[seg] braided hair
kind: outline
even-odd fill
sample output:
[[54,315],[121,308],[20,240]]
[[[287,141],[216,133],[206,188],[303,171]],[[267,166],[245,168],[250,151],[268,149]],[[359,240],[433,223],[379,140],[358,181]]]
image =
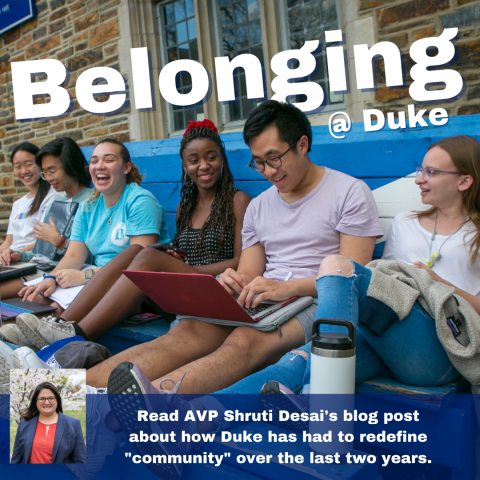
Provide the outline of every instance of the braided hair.
[[[235,217],[233,204],[234,192],[234,180],[229,167],[223,143],[218,134],[206,126],[202,126],[189,129],[180,143],[180,156],[183,160],[182,155],[186,147],[192,140],[205,138],[212,141],[219,147],[222,161],[222,175],[217,183],[215,197],[211,207],[210,213],[195,241],[194,249],[201,257],[205,258],[204,251],[208,254],[210,262],[214,263],[224,244],[232,240],[234,236]],[[176,226],[176,234],[173,242],[174,246],[179,247],[179,239],[183,231],[187,228],[187,237],[192,224],[193,215],[199,199],[199,193],[197,185],[182,170],[179,211]],[[218,238],[218,248],[216,252],[208,252],[205,243],[205,236],[208,229]]]

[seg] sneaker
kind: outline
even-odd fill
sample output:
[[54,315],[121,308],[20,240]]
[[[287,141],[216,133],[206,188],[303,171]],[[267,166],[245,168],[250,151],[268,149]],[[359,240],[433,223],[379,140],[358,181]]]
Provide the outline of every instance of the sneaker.
[[42,361],[32,349],[28,347],[22,347],[15,350],[12,357],[13,363],[13,368],[20,369],[27,369],[31,368],[36,369],[52,369],[52,367]]
[[268,381],[261,389],[259,397],[259,403],[261,408],[267,411],[272,409],[273,419],[271,423],[277,426],[293,431],[300,432],[309,430],[309,422],[301,421],[279,421],[279,410],[285,410],[291,413],[302,413],[309,412],[309,401],[307,397],[302,395],[297,395],[292,391],[282,384],[276,381]]
[[33,347],[36,351],[38,347],[35,347],[21,331],[16,324],[11,323],[4,325],[0,328],[0,337],[5,341],[14,345]]
[[[109,378],[107,387],[108,397],[113,413],[128,438],[133,434],[137,435],[140,430],[149,435],[156,434],[160,437],[158,442],[131,442],[139,455],[187,455],[195,446],[191,443],[181,441],[181,431],[192,434],[196,432],[196,421],[184,421],[187,411],[195,411],[190,403],[186,401],[177,393],[183,378],[177,383],[170,379],[165,379],[160,386],[161,389],[164,381],[171,381],[174,385],[173,391],[157,390],[137,366],[129,362],[124,362],[116,367],[112,372]],[[146,467],[158,477],[164,480],[179,480],[183,469],[183,463],[161,464],[146,464]],[[160,421],[138,422],[137,415],[137,410],[146,410],[150,412],[161,412],[169,415],[177,411],[179,421]],[[176,442],[167,441],[165,437],[171,438],[171,433],[175,433]]]
[[13,367],[12,357],[13,355],[13,350],[9,347],[2,341],[0,341],[0,394],[10,394],[10,371]]
[[67,322],[61,319],[51,316],[39,320],[35,315],[28,313],[20,314],[16,319],[16,324],[26,337],[35,345],[40,349],[59,340],[75,336],[75,331],[73,325],[74,322]]

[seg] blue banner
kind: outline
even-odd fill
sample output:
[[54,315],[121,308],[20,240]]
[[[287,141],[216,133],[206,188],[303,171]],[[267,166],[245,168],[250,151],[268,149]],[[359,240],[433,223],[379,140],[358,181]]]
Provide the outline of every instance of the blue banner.
[[[146,480],[255,480],[259,477],[268,480],[287,479],[292,480],[436,480],[445,479],[474,480],[477,420],[473,409],[480,399],[468,394],[435,395],[394,395],[390,394],[289,396],[285,395],[210,395],[203,397],[184,395],[87,395],[86,410],[86,463],[75,465],[7,465],[14,448],[15,426],[9,423],[6,408],[0,418],[0,466],[0,479],[15,480],[51,475],[60,480],[129,480],[135,478]],[[8,395],[0,395],[0,401],[8,405]],[[19,446],[23,439],[16,439]]]
[[35,0],[0,0],[0,34],[2,34],[8,30],[36,16],[37,14],[35,4]]

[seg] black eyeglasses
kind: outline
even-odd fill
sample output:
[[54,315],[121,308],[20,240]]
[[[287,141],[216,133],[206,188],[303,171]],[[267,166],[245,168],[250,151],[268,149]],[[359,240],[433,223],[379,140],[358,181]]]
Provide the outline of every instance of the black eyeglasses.
[[428,181],[431,177],[433,174],[440,173],[453,174],[462,175],[462,172],[445,171],[433,169],[432,167],[417,167],[416,170],[416,177],[423,173],[423,177],[424,181]]
[[52,396],[53,397],[38,397],[37,400],[40,403],[44,403],[48,400],[51,404],[52,403],[56,402],[56,397]]
[[252,158],[251,162],[249,163],[249,167],[253,169],[254,171],[259,172],[263,172],[265,169],[265,164],[268,164],[271,168],[275,168],[275,169],[279,168],[282,164],[282,157],[288,153],[291,149],[295,147],[298,141],[291,146],[282,154],[278,156],[273,156],[263,161],[260,161]]

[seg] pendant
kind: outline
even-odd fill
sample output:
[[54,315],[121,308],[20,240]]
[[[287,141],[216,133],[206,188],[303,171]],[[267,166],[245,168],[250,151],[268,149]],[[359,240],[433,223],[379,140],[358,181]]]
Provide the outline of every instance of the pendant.
[[110,218],[107,223],[109,224],[107,225],[111,225],[112,223],[112,219]]
[[424,261],[426,262],[424,262],[427,267],[431,268],[433,266],[434,262],[434,258],[431,256]]

